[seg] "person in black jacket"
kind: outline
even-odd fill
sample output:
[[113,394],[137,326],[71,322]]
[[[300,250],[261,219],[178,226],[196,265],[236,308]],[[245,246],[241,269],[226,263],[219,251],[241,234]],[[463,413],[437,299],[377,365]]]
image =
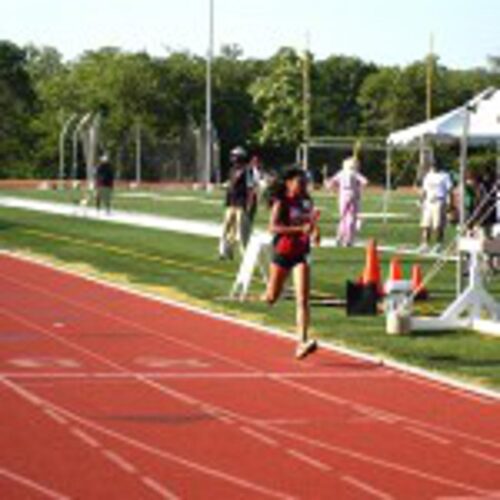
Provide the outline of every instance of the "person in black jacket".
[[111,204],[114,185],[114,170],[107,155],[103,155],[100,160],[96,170],[96,207],[99,212],[102,205],[109,215],[111,211]]
[[232,259],[235,246],[239,245],[242,255],[248,242],[249,234],[248,208],[252,199],[252,190],[247,163],[247,152],[241,147],[236,147],[231,152],[230,160],[232,165],[230,170],[225,201],[225,211],[221,238],[219,244],[219,257],[223,259],[227,258]]

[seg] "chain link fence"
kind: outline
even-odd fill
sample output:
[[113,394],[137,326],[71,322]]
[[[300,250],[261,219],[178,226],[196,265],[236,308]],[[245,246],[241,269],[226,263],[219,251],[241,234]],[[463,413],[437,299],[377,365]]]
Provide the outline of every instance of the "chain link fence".
[[[177,137],[157,138],[143,128],[138,135],[137,130],[132,130],[117,148],[116,155],[116,164],[118,177],[122,180],[132,181],[159,182],[193,183],[204,182],[206,165],[206,143],[204,129],[196,127],[186,127]],[[213,166],[212,181],[216,182],[219,176],[220,168],[220,149],[218,140],[213,140]]]

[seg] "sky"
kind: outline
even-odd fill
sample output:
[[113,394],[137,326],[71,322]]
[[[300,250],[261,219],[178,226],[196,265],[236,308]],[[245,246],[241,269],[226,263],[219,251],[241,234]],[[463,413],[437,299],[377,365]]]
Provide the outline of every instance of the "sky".
[[[225,44],[239,44],[248,57],[269,57],[282,46],[305,47],[308,37],[310,49],[319,59],[335,54],[358,56],[368,61],[389,65],[396,64],[403,65],[424,57],[429,49],[430,33],[434,34],[435,51],[443,64],[453,68],[485,67],[488,55],[500,55],[500,0],[215,0],[215,48]],[[154,55],[166,55],[169,50],[184,50],[203,55],[207,52],[209,0],[1,0],[0,23],[0,39],[10,40],[20,45],[31,43],[56,47],[68,59],[73,59],[85,51],[107,46],[116,46],[129,51],[145,50]]]

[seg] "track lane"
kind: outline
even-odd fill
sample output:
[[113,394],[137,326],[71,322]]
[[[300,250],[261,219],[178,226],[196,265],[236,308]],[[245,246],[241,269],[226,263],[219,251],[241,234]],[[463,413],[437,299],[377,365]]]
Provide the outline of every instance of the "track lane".
[[[187,380],[179,378],[153,380],[171,395],[187,395],[186,404],[197,405],[200,400],[223,409],[224,419],[234,412],[237,423],[217,422],[220,431],[199,433],[230,441],[237,449],[246,448],[246,439],[251,439],[257,450],[242,464],[245,475],[263,456],[273,464],[283,464],[278,470],[290,470],[290,460],[301,463],[296,475],[304,478],[304,470],[313,469],[322,478],[300,482],[320,487],[339,488],[347,498],[354,490],[354,485],[364,485],[367,495],[371,484],[375,493],[386,494],[387,486],[397,494],[399,487],[411,485],[417,476],[388,469],[387,475],[376,468],[374,475],[359,457],[348,460],[346,453],[324,449],[313,442],[340,444],[337,448],[365,453],[372,452],[413,465],[413,470],[428,469],[430,464],[415,464],[413,453],[398,457],[397,446],[386,453],[386,442],[400,442],[402,447],[421,454],[439,448],[445,438],[434,429],[434,435],[425,427],[403,433],[401,427],[417,412],[417,423],[424,417],[404,397],[404,419],[399,406],[396,418],[397,426],[384,422],[385,402],[381,394],[388,389],[394,394],[403,385],[412,387],[414,399],[423,394],[423,404],[432,404],[453,402],[458,410],[469,410],[472,415],[478,404],[450,393],[434,390],[427,385],[415,384],[389,370],[344,356],[322,353],[306,364],[298,365],[289,358],[291,344],[288,340],[264,336],[255,330],[226,324],[215,320],[134,296],[31,264],[23,263],[29,274],[28,285],[19,283],[19,272],[6,276],[0,288],[11,287],[13,293],[0,295],[4,309],[17,305],[10,300],[20,288],[27,301],[46,301],[42,309],[24,308],[23,320],[62,340],[70,350],[78,346],[78,356],[86,354],[83,350],[102,356],[129,373],[128,385],[116,384],[104,391],[102,381],[88,381],[83,387],[75,380],[52,382],[52,386],[29,386],[53,401],[81,413],[81,401],[72,401],[71,394],[91,386],[82,399],[100,409],[109,398],[125,403],[118,410],[121,415],[134,404],[121,393],[140,394],[147,377],[132,375],[138,369],[136,351],[142,345],[148,348],[139,352],[139,359],[155,354],[157,359],[189,359],[199,362],[200,377]],[[429,479],[425,486],[425,495],[480,493],[494,490],[498,482],[490,482],[492,462],[480,467],[482,472],[468,478],[471,487],[460,481],[462,475],[449,471],[443,479],[449,479],[449,483]],[[158,443],[159,448],[172,445],[171,437],[151,430],[149,425],[126,422],[113,420],[113,428],[144,443]],[[39,313],[50,305],[67,318],[78,318],[71,328],[48,329],[57,322],[58,317]],[[324,377],[291,383],[279,373],[305,374],[312,369],[317,373],[332,374],[333,381]],[[194,439],[209,461],[227,468],[235,465],[220,459],[221,453],[207,454],[210,440],[204,446],[202,436]],[[284,419],[307,421],[298,431],[261,422]],[[203,374],[236,372],[246,376],[259,373],[261,377],[213,380]],[[492,418],[499,413],[496,403],[480,399],[481,415]],[[352,438],[380,434],[379,445],[364,450],[364,440]],[[451,461],[461,467],[477,468],[479,457],[470,455],[465,461]],[[272,471],[260,469],[254,472],[273,484]],[[181,451],[189,447],[190,428],[183,441],[174,444]],[[281,452],[269,455],[270,441],[280,441]],[[486,441],[495,442],[494,430],[480,431]],[[40,285],[55,273],[56,277],[48,290]],[[193,373],[193,364],[176,369],[181,373]],[[147,327],[136,319],[142,303],[142,318],[147,318]],[[309,490],[294,484],[291,491],[299,491],[306,496]],[[370,387],[369,402],[376,407],[366,406],[366,384]],[[357,376],[334,376],[340,370]],[[437,420],[434,415],[425,415],[425,422]],[[453,413],[452,422],[463,424]],[[146,408],[140,407],[144,415],[151,415]],[[425,446],[419,449],[418,441],[425,440]],[[82,316],[91,315],[89,320],[82,323]],[[32,268],[41,269],[41,278]],[[169,372],[172,366],[157,371]],[[136,395],[135,402],[146,400]],[[372,404],[372,392],[378,394]],[[68,302],[68,289],[73,298]],[[435,470],[437,461],[429,467]],[[22,384],[34,382],[23,379]],[[481,449],[477,452],[490,456]],[[89,373],[96,369],[89,366]]]

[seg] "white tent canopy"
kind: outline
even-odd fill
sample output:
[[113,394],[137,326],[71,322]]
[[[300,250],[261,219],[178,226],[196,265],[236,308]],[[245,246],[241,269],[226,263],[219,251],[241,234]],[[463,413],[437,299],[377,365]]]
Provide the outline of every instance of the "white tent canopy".
[[433,119],[390,134],[387,140],[388,145],[393,147],[404,146],[423,142],[427,139],[433,139],[439,142],[444,142],[452,140],[460,140],[463,136],[467,118],[469,119],[467,137],[468,143],[474,145],[497,141],[500,141],[500,90],[493,88],[488,88],[460,107]]
[[[466,228],[465,211],[465,178],[467,166],[468,146],[495,143],[498,150],[497,171],[500,171],[500,90],[493,88],[488,88],[460,107],[435,118],[402,130],[394,132],[387,138],[388,153],[387,168],[387,180],[390,189],[391,149],[415,144],[419,144],[422,152],[428,141],[441,142],[460,141],[460,179],[459,183],[460,215],[460,221],[461,233]],[[457,292],[461,293],[462,267],[462,260],[459,258],[457,268]],[[498,197],[497,211],[500,215],[500,197]],[[387,210],[387,200],[383,210]]]

